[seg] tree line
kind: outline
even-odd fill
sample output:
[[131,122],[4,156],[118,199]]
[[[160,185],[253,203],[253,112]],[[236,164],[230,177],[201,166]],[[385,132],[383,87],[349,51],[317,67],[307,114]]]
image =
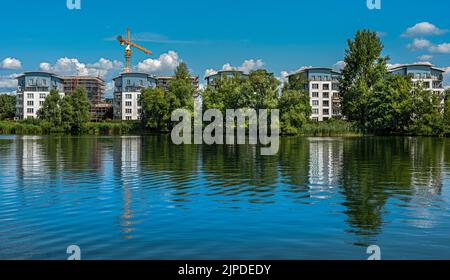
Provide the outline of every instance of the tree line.
[[[345,51],[345,65],[339,85],[342,111],[347,123],[366,133],[390,135],[424,135],[437,136],[450,135],[450,100],[445,97],[445,105],[440,104],[441,97],[428,90],[424,89],[420,83],[414,83],[411,76],[393,75],[388,73],[387,67],[390,57],[382,55],[384,47],[378,34],[367,29],[356,32],[355,38],[348,40],[348,47]],[[215,79],[213,85],[209,85],[199,93],[192,83],[188,67],[184,62],[176,68],[174,79],[170,80],[167,89],[159,88],[149,88],[142,91],[141,100],[142,109],[140,125],[143,131],[169,132],[174,125],[171,121],[171,113],[177,109],[187,109],[193,112],[195,96],[200,95],[204,112],[208,109],[217,109],[225,113],[225,109],[279,109],[281,133],[287,135],[299,135],[306,126],[310,128],[313,123],[310,119],[312,111],[309,94],[305,87],[308,82],[302,75],[293,77],[289,82],[282,83],[266,70],[255,70],[246,75],[223,76]],[[82,133],[90,118],[88,98],[85,89],[78,89],[62,98],[56,91],[52,91],[46,99],[42,109],[38,113],[38,117],[44,126],[51,132]],[[14,118],[15,98],[10,96],[0,96],[0,119]],[[327,124],[340,124],[334,120],[330,120]]]

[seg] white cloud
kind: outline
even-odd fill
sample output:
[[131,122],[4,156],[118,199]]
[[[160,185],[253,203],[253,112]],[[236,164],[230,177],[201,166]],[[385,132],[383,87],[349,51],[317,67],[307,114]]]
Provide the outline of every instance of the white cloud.
[[388,33],[383,31],[380,31],[376,32],[376,33],[379,38],[381,38],[385,37],[389,34]]
[[[233,66],[229,63],[224,64],[221,69],[221,70],[226,71],[236,70],[241,71],[248,74],[252,71],[260,69],[262,69],[265,65],[264,61],[261,59],[253,60],[255,59],[248,59],[250,60],[246,60],[239,66]],[[208,76],[212,75],[217,73],[218,71],[214,69],[207,69],[205,72],[205,77]]]
[[174,51],[170,51],[167,53],[162,54],[158,59],[147,59],[141,62],[137,66],[137,70],[141,72],[152,74],[159,74],[164,73],[173,72],[176,68],[181,62],[178,53]]
[[335,63],[332,68],[335,70],[340,71],[344,69],[346,65],[347,64],[343,61],[339,61]]
[[93,76],[104,77],[108,75],[112,72],[120,71],[123,67],[123,64],[119,61],[113,61],[103,58],[99,59],[99,61],[92,64],[81,63],[78,59],[74,58],[69,58],[65,57],[57,60],[55,64],[51,64],[46,62],[41,63],[39,67],[42,71],[54,72],[59,75],[65,75],[72,76],[70,75],[81,76]]
[[6,75],[0,76],[0,89],[13,89],[17,87],[17,81],[16,77],[20,76],[18,75],[20,74],[9,74],[11,75]]
[[424,55],[420,56],[417,58],[421,61],[425,62],[429,62],[433,57],[432,55]]
[[0,67],[1,69],[12,70],[17,70],[22,68],[22,64],[21,61],[15,58],[7,57],[9,58],[6,58],[1,62]]
[[433,43],[426,39],[423,39],[415,38],[412,43],[408,44],[407,47],[412,51],[426,50],[432,53],[436,53],[449,54],[450,52],[450,43],[433,44]]
[[408,44],[408,48],[415,51],[416,50],[420,50],[424,49],[429,48],[433,45],[432,44],[429,40],[424,39],[420,39],[416,38],[417,39],[414,39],[412,43]]
[[429,51],[433,53],[438,53],[449,54],[450,52],[450,43],[441,43],[443,44],[434,45],[430,46]]
[[217,71],[213,69],[208,69],[204,71],[206,72],[205,73],[204,76],[206,77],[217,74]]
[[413,37],[422,36],[441,35],[446,33],[450,31],[448,30],[441,29],[432,24],[428,22],[422,22],[408,28],[402,35],[402,37]]
[[261,59],[255,60],[251,59],[249,60],[245,60],[241,66],[237,67],[237,69],[244,72],[244,73],[248,73],[255,70],[261,69],[264,67],[265,63]]
[[114,88],[114,81],[110,81],[106,83],[105,88],[105,92],[109,92],[107,93],[113,92]]

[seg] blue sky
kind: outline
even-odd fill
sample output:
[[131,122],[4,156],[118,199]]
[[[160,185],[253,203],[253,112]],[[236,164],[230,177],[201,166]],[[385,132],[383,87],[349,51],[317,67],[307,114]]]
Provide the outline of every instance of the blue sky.
[[379,32],[385,45],[385,53],[391,57],[391,63],[409,63],[426,60],[450,71],[450,22],[449,18],[450,4],[449,0],[381,0],[382,10],[368,10],[365,0],[317,0],[313,1],[293,0],[287,1],[245,0],[187,1],[183,0],[159,1],[129,0],[125,1],[81,0],[81,10],[68,10],[65,0],[37,1],[2,1],[3,19],[2,23],[0,57],[0,88],[11,86],[14,75],[27,70],[49,70],[66,74],[101,74],[107,82],[120,71],[123,61],[123,50],[113,37],[125,33],[126,27],[130,27],[141,45],[155,52],[151,57],[134,51],[133,64],[139,70],[155,74],[167,74],[180,61],[185,61],[193,72],[202,78],[208,69],[222,69],[226,63],[231,67],[241,67],[245,70],[264,67],[280,76],[282,71],[293,71],[303,66],[332,66],[343,59],[347,39],[353,37],[356,30],[366,28]]

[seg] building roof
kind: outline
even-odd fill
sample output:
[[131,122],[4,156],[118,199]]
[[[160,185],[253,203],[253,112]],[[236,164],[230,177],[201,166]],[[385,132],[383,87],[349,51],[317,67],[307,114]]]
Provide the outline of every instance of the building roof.
[[232,70],[220,70],[206,76],[205,75],[205,79],[208,79],[210,77],[226,73],[238,73],[242,75],[245,75],[243,71],[239,70],[235,70],[231,69]]
[[302,68],[296,71],[292,72],[288,74],[288,77],[294,75],[305,72],[313,70],[321,70],[330,71],[332,73],[341,75],[340,74],[342,73],[328,67],[304,67],[306,68]]
[[149,78],[157,79],[156,78],[156,77],[150,74],[142,72],[123,72],[121,73],[120,73],[118,77],[113,78],[113,80],[115,80],[123,76],[142,75],[144,75],[148,77]]
[[105,82],[104,81],[102,78],[94,76],[58,76],[62,79],[67,79],[84,80],[96,80],[101,82]]
[[420,62],[422,63],[417,63],[407,64],[397,65],[393,67],[388,69],[391,72],[404,68],[406,68],[416,66],[422,66],[429,67],[434,70],[441,72],[445,72],[445,70],[435,67],[433,64],[424,62]]
[[43,74],[51,76],[54,76],[59,78],[59,76],[53,73],[44,71],[27,71],[25,72],[24,72],[20,75],[15,78],[17,79],[23,77],[27,75],[38,74]]

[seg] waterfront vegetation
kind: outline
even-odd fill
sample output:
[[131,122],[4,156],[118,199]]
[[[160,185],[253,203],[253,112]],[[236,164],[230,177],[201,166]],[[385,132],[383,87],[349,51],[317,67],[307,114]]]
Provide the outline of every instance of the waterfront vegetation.
[[308,81],[301,73],[292,77],[289,82],[282,83],[266,70],[257,70],[250,72],[248,76],[238,75],[231,77],[224,76],[215,79],[213,84],[198,93],[191,82],[189,70],[186,64],[182,63],[177,67],[174,78],[170,81],[167,89],[159,88],[150,88],[143,91],[141,97],[142,112],[141,121],[135,122],[119,121],[89,122],[89,103],[85,89],[81,89],[62,97],[55,90],[49,94],[36,120],[13,121],[15,109],[15,96],[0,95],[0,133],[7,134],[94,134],[111,135],[157,133],[165,133],[170,131],[175,123],[171,121],[171,113],[177,109],[186,109],[192,112],[194,108],[194,96],[201,95],[203,110],[218,109],[224,114],[226,109],[280,109],[280,128],[282,135],[323,136],[386,135],[450,136],[450,101],[447,97],[444,108],[440,102],[441,98],[431,91],[423,89],[421,83],[414,83],[410,76],[390,75],[387,70],[388,56],[382,56],[383,44],[375,32],[363,30],[357,32],[354,39],[349,39],[345,57],[345,64],[339,86],[343,113],[347,120],[330,120],[320,123],[312,122],[310,118],[312,111],[310,104],[309,93],[304,89]]

